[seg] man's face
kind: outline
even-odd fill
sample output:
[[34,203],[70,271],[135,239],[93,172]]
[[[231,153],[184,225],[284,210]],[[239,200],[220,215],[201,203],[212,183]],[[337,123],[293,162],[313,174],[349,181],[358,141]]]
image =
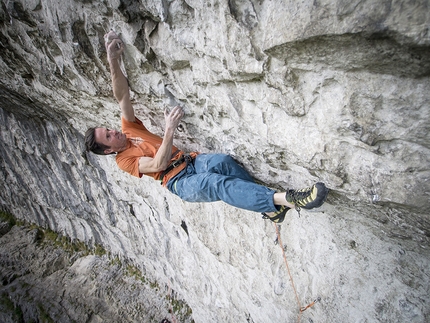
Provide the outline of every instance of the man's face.
[[122,133],[115,130],[104,128],[95,128],[95,139],[97,143],[105,145],[111,147],[103,152],[107,154],[120,151],[126,148],[127,144],[127,140],[126,135]]

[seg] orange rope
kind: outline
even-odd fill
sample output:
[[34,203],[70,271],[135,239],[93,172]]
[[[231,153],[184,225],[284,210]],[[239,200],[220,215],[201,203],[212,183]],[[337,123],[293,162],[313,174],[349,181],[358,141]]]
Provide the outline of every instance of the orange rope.
[[274,223],[277,235],[278,242],[281,248],[283,256],[292,286],[295,294],[296,300],[298,304],[299,309],[298,320],[297,322],[300,322],[301,316],[302,313],[307,309],[313,306],[319,299],[312,302],[308,305],[306,307],[302,307],[295,287],[288,263],[281,238],[281,236],[277,225]]

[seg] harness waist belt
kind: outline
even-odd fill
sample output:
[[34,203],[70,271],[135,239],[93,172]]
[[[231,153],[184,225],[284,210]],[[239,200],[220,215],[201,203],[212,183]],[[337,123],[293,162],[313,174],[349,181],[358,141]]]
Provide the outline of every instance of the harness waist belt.
[[180,157],[180,158],[172,162],[161,175],[160,180],[163,181],[165,175],[166,175],[172,170],[180,165],[184,162],[190,163],[193,159],[193,157],[187,154]]

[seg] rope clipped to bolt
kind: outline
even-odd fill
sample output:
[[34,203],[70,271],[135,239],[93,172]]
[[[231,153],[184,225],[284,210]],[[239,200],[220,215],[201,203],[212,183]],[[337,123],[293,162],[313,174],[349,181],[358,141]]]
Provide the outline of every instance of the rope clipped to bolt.
[[290,269],[288,263],[281,238],[281,236],[278,227],[276,223],[274,223],[275,229],[276,229],[277,239],[277,243],[280,245],[287,270],[295,295],[299,310],[298,319],[297,323],[298,322],[300,322],[301,317],[302,313],[319,301],[322,299],[319,297],[312,302],[306,306],[302,307],[298,296]]

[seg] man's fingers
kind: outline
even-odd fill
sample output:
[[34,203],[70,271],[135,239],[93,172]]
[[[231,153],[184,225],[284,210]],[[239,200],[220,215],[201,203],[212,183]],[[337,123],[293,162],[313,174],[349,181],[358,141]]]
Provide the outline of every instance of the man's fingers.
[[125,49],[124,44],[122,40],[113,32],[109,32],[107,35],[106,33],[104,37],[105,39],[105,46],[107,51],[114,51],[116,50],[121,51]]
[[105,42],[110,43],[113,39],[118,38],[119,38],[117,34],[112,30],[109,31],[109,32],[104,35]]
[[182,118],[183,114],[184,116],[184,112],[182,108],[183,107],[176,107],[177,109],[176,108],[175,113],[176,117]]
[[124,44],[121,39],[117,38],[115,38],[109,43],[105,43],[108,59],[118,59],[123,52],[124,52],[125,48]]
[[169,117],[173,119],[179,119],[183,117],[184,113],[182,107],[178,106],[176,106],[169,112],[167,108],[164,111],[164,113],[165,117]]
[[183,113],[183,110],[181,106],[176,106],[172,111],[172,112],[175,111],[177,113]]
[[116,38],[111,40],[106,42],[106,43],[109,49],[110,48],[116,48],[120,49],[122,47],[123,43],[119,38]]

